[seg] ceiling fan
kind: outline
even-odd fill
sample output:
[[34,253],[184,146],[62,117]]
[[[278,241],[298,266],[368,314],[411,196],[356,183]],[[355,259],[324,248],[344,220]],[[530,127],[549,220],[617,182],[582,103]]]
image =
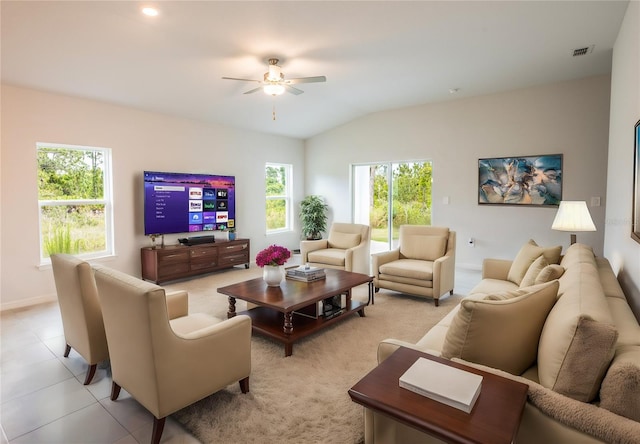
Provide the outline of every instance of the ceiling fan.
[[268,58],[268,72],[264,73],[263,80],[259,80],[225,77],[221,79],[244,81],[249,82],[255,82],[262,85],[258,87],[245,92],[244,94],[252,94],[262,89],[266,94],[275,96],[283,94],[286,91],[292,94],[297,95],[301,94],[305,92],[290,85],[302,83],[307,83],[326,82],[326,76],[320,76],[286,79],[285,78],[280,66],[278,66],[279,59],[275,58]]

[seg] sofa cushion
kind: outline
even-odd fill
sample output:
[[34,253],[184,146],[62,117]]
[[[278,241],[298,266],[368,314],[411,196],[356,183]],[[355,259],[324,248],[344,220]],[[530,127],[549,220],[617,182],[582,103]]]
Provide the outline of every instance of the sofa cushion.
[[535,362],[539,337],[547,315],[556,301],[558,282],[555,281],[519,291],[525,294],[504,300],[463,300],[457,313],[453,319],[443,344],[442,355],[447,358],[458,358],[496,368],[519,375]]
[[562,276],[565,271],[563,267],[557,264],[550,264],[543,268],[535,279],[534,284],[539,284],[552,281],[553,280],[558,279]]
[[543,255],[549,264],[555,264],[559,262],[559,260],[562,246],[548,247],[546,248],[538,246],[536,242],[530,239],[529,242],[522,246],[512,264],[508,274],[508,280],[518,285],[520,285],[524,276],[531,265],[539,256]]
[[618,350],[615,357],[602,382],[600,390],[600,406],[621,416],[640,422],[640,347],[636,346],[625,346]]
[[591,247],[585,244],[575,243],[570,246],[566,251],[560,263],[565,269],[571,268],[581,263],[588,263],[596,266],[595,256]]
[[328,243],[330,248],[347,249],[355,247],[359,244],[361,240],[361,234],[344,233],[335,231],[331,231],[328,239]]
[[327,264],[327,265],[340,266],[345,267],[345,250],[341,249],[329,248],[328,249],[316,250],[308,253],[308,262],[312,263]]
[[540,255],[530,266],[523,278],[520,284],[520,287],[528,287],[534,285],[536,279],[542,270],[549,265],[544,256]]
[[[382,279],[394,278],[395,276],[413,279],[433,281],[433,262],[421,260],[407,259],[400,259],[384,264],[378,268]],[[383,277],[385,274],[387,278]]]
[[448,238],[448,236],[440,235],[410,234],[405,234],[401,242],[400,255],[404,258],[428,261],[433,261],[445,255]]
[[486,295],[499,292],[515,290],[519,288],[518,285],[506,280],[495,279],[487,278],[483,278],[469,293],[469,295],[474,295],[479,294]]

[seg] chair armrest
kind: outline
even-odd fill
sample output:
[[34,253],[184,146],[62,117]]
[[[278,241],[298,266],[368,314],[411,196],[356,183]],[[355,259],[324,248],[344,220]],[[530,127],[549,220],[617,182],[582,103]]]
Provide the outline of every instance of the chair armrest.
[[454,288],[455,272],[455,257],[452,255],[448,255],[437,259],[434,261],[433,270],[433,289],[434,297],[437,299],[444,293]]
[[508,275],[512,262],[511,260],[496,259],[488,258],[484,259],[482,267],[482,278],[485,279],[486,278],[502,280],[507,280]]
[[421,348],[415,344],[410,343],[405,341],[394,339],[385,339],[379,343],[377,353],[378,365],[382,362],[387,358],[400,347],[403,347],[430,354],[436,356],[441,356],[441,353],[439,351],[431,349]]
[[188,292],[184,290],[176,290],[178,291],[165,292],[167,308],[168,316],[170,320],[189,315],[188,314]]
[[251,332],[251,321],[249,317],[245,315],[238,315],[232,318],[224,320],[185,334],[174,333],[179,337],[183,339],[192,340],[206,339],[209,337],[221,334],[226,331],[229,331],[237,327],[241,330],[243,328],[248,328]]
[[317,250],[324,249],[328,249],[328,239],[321,239],[319,240],[311,240],[301,241],[300,246],[302,261],[303,264],[308,262],[308,253]]
[[160,411],[153,413],[161,417],[166,416],[191,403],[249,376],[251,372],[251,319],[245,315],[238,315],[232,318],[211,325],[185,335],[179,335],[167,328],[169,334],[165,336],[155,345],[153,354],[156,363],[157,395]]
[[371,255],[372,263],[372,270],[374,278],[378,278],[379,274],[379,267],[385,264],[395,260],[399,260],[399,249],[395,249],[393,250],[377,253]]
[[370,275],[369,248],[369,242],[363,242],[356,246],[345,250],[345,269],[349,271]]

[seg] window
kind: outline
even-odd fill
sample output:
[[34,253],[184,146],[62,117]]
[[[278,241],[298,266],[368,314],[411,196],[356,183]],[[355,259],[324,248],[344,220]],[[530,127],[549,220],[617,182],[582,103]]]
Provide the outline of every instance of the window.
[[292,187],[292,165],[286,164],[271,164],[267,163],[265,172],[266,204],[266,229],[267,233],[289,230],[291,229],[292,213],[291,193]]
[[52,253],[67,253],[89,258],[113,254],[111,183],[111,149],[38,143],[37,148],[38,176],[38,195],[41,262],[47,264]]
[[428,161],[410,161],[404,162],[357,165],[353,165],[354,222],[371,225],[371,252],[385,251],[397,247],[398,243],[399,226],[404,224],[419,225],[431,225],[432,189],[432,163]]

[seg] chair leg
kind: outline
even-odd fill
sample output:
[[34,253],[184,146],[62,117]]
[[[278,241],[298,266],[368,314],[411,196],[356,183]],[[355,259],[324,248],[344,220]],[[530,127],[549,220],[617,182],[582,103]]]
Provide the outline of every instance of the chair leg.
[[450,290],[450,295],[453,295],[454,294],[454,290],[452,290],[454,289]]
[[243,394],[244,393],[248,393],[249,391],[249,377],[246,377],[239,381],[240,388]]
[[154,422],[152,436],[151,440],[151,444],[156,444],[160,443],[161,438],[163,431],[165,423],[166,417],[161,418],[159,419],[154,417]]
[[88,385],[91,381],[95,374],[97,366],[97,364],[92,364],[94,365],[90,365],[85,378],[84,385]]
[[117,383],[113,382],[112,383],[112,387],[110,399],[113,401],[114,401],[118,398],[121,388]]
[[435,307],[438,307],[439,305],[439,299],[434,299],[435,305]]
[[68,344],[66,344],[64,355],[64,357],[68,357],[71,350],[71,346]]

